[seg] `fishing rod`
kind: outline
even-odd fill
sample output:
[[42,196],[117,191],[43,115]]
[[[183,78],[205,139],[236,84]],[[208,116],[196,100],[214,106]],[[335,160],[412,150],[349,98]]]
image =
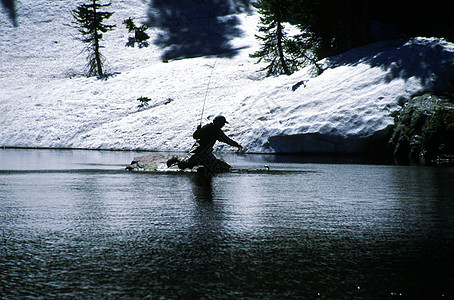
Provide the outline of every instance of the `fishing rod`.
[[200,127],[202,124],[203,117],[206,101],[206,100],[209,89],[210,84],[214,69],[216,64],[217,58],[216,58],[214,63],[212,67],[212,69],[207,86],[204,98],[201,114],[200,121]]

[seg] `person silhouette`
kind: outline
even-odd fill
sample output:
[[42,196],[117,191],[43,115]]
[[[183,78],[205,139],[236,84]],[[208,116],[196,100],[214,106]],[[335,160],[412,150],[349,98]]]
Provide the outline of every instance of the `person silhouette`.
[[191,169],[197,166],[203,166],[208,171],[212,173],[217,173],[229,171],[231,166],[223,160],[216,158],[213,154],[213,147],[217,141],[225,143],[231,146],[236,147],[240,150],[243,148],[240,144],[228,137],[221,129],[228,123],[225,117],[220,115],[213,119],[212,123],[207,124],[203,126],[199,125],[193,134],[193,138],[196,140],[192,147],[186,156],[182,158],[177,156],[171,157],[167,162],[167,166],[170,167],[176,165],[181,169]]

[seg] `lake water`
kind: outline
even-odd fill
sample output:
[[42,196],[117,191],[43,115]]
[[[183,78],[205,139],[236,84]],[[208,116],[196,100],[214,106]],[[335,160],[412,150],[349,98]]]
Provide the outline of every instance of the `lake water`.
[[153,299],[198,298],[248,298],[365,299],[403,296],[411,298],[450,299],[454,298],[454,167],[418,167],[345,163],[313,163],[304,158],[263,155],[223,155],[236,168],[261,168],[265,163],[272,169],[301,171],[275,174],[220,174],[208,180],[189,174],[127,173],[123,168],[138,154],[131,152],[0,149],[0,218],[1,234],[0,271],[0,298],[12,299],[23,298],[149,298]]

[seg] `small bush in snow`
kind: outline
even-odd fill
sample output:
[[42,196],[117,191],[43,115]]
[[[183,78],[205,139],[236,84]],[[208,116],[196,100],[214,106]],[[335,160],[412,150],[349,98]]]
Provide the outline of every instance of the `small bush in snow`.
[[146,47],[149,45],[147,41],[145,41],[149,39],[149,35],[144,31],[148,29],[148,26],[144,24],[142,26],[138,27],[134,24],[134,18],[129,18],[123,21],[123,23],[126,27],[130,33],[134,32],[134,37],[128,37],[128,41],[125,46],[134,47],[136,42],[138,44],[139,48]]
[[140,97],[136,100],[140,102],[139,106],[137,107],[142,108],[143,108],[149,105],[149,103],[147,102],[151,101],[151,99],[147,97]]

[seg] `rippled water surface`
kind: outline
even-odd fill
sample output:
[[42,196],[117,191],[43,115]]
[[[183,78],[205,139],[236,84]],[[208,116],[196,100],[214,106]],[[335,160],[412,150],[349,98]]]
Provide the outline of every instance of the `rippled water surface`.
[[451,299],[454,295],[454,168],[441,168],[353,164],[309,163],[289,157],[231,155],[224,157],[236,168],[261,168],[265,163],[273,169],[301,171],[275,174],[221,174],[209,180],[189,174],[163,174],[129,173],[123,169],[137,154],[128,152],[33,150],[2,149],[0,153],[0,222],[1,226],[0,279],[0,298],[12,299],[28,297],[55,298],[73,297],[86,298],[279,298],[364,299],[401,296]]

